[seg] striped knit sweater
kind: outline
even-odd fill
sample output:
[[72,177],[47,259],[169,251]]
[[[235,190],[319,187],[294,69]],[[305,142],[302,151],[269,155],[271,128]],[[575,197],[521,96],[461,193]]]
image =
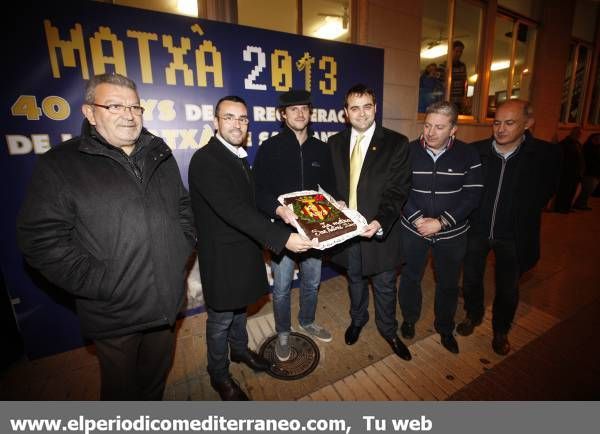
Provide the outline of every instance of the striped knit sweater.
[[420,236],[413,224],[418,218],[423,217],[441,218],[445,223],[445,228],[433,236],[427,238],[434,241],[453,238],[466,232],[469,228],[469,216],[474,209],[479,206],[483,185],[482,168],[478,154],[474,148],[458,140],[451,141],[446,150],[435,162],[426,150],[423,140],[415,140],[409,144],[412,175],[411,180],[411,189],[406,203],[403,209],[402,225],[409,230]]

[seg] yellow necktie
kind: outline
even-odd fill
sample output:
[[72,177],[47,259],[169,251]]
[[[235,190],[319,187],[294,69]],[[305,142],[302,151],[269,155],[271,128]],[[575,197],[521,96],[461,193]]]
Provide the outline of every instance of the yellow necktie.
[[359,134],[356,139],[356,142],[352,151],[350,161],[349,191],[349,208],[357,210],[357,187],[363,162],[361,149],[360,144],[364,136],[363,134]]

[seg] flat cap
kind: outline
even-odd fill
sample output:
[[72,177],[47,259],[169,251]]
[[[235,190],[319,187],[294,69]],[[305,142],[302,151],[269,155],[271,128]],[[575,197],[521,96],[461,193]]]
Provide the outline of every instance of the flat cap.
[[293,105],[307,105],[311,104],[310,98],[311,94],[305,90],[295,90],[293,89],[289,91],[279,95],[279,107],[285,107]]

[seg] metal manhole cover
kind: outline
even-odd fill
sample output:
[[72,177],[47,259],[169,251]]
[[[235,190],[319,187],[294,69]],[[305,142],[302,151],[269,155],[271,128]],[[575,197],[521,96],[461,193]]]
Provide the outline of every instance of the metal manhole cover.
[[284,380],[294,380],[302,378],[308,375],[317,367],[320,357],[319,349],[313,340],[307,336],[296,332],[291,332],[289,336],[289,341],[291,353],[290,357],[287,361],[283,362],[278,359],[275,354],[275,349],[277,334],[270,337],[264,342],[259,351],[260,355],[272,363],[273,367],[266,373],[276,378]]

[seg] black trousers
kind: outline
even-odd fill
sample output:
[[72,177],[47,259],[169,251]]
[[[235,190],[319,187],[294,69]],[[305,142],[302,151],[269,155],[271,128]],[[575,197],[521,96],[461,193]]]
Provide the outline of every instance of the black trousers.
[[370,276],[374,292],[375,322],[378,330],[384,338],[390,339],[396,336],[398,326],[396,318],[396,270],[385,271],[369,276],[365,276],[362,271],[362,254],[359,242],[355,242],[349,248],[349,265],[347,272],[351,305],[350,314],[352,324],[361,327],[369,321],[368,307],[369,299],[368,280]]
[[168,373],[172,364],[175,339],[174,327],[163,327],[112,338],[94,340],[100,364],[101,374],[101,400],[158,400],[162,399]]
[[477,234],[469,233],[463,273],[463,291],[466,313],[468,317],[476,320],[484,316],[484,287],[483,283],[487,257],[491,249],[495,255],[495,291],[492,322],[494,333],[508,333],[515,315],[519,299],[518,281],[520,276],[515,240],[490,240]]
[[402,268],[398,295],[404,321],[415,324],[421,315],[422,301],[422,294],[421,283],[429,255],[429,251],[432,250],[436,282],[434,304],[434,327],[437,332],[443,334],[451,334],[454,329],[454,319],[458,301],[460,272],[465,254],[467,240],[466,233],[450,239],[439,240],[435,243],[416,235],[402,226],[402,240],[404,256],[407,261]]

